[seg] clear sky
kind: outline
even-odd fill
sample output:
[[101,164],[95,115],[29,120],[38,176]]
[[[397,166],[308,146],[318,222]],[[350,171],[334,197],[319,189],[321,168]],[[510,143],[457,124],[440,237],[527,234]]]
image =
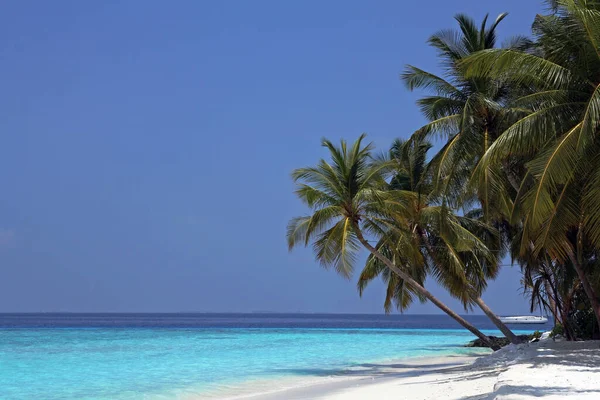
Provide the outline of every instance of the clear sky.
[[[361,300],[352,282],[320,268],[309,250],[286,251],[285,228],[288,219],[306,212],[294,196],[289,174],[293,168],[313,164],[325,154],[320,147],[320,137],[353,139],[363,132],[383,150],[395,137],[406,137],[424,122],[413,102],[419,95],[405,91],[397,76],[407,62],[438,73],[435,52],[424,43],[436,30],[455,27],[453,15],[462,11],[480,20],[487,13],[511,12],[499,28],[501,37],[527,33],[535,14],[545,9],[540,1],[324,1],[20,1],[4,2],[0,16],[0,72],[2,80],[0,131],[0,311],[179,311],[382,312],[383,287],[379,284],[369,287]],[[519,291],[519,269],[506,267],[484,296],[497,313],[527,312],[527,305]],[[414,306],[414,313],[438,313],[432,305]],[[447,299],[441,290],[429,282],[434,292]]]

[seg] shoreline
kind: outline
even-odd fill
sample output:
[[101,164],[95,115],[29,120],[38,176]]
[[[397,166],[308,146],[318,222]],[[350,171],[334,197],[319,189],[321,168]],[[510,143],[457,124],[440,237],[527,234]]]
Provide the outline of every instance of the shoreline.
[[260,400],[293,399],[297,398],[308,399],[321,394],[343,389],[357,385],[369,384],[386,380],[393,379],[399,368],[403,369],[405,373],[418,374],[420,369],[427,370],[460,366],[470,363],[483,356],[490,354],[491,350],[484,348],[477,348],[465,347],[459,352],[440,355],[422,355],[402,358],[378,360],[362,363],[341,369],[330,374],[320,375],[316,374],[311,377],[290,376],[267,378],[263,380],[254,380],[239,384],[233,383],[230,391],[205,392],[200,395],[191,396],[190,400],[208,399],[213,400]]
[[[418,376],[436,371],[460,367],[471,364],[483,355],[477,354],[470,355],[454,355],[419,357],[398,360],[397,362],[382,363],[380,364],[374,363],[361,371],[356,371],[352,377],[332,377],[327,381],[270,393],[257,394],[243,397],[248,400],[292,400],[327,399],[332,395],[349,391],[366,389],[368,390],[379,385],[386,385],[401,379]],[[224,398],[220,400],[237,400],[233,398]]]
[[[349,378],[340,378],[274,392],[236,397],[250,400],[354,400],[374,398],[381,399],[409,399],[432,400],[436,399],[477,400],[489,399],[508,400],[535,399],[541,397],[548,399],[576,398],[581,399],[600,399],[600,341],[574,342],[555,342],[550,339],[538,342],[506,347],[493,354],[482,356],[449,356],[418,358],[391,363],[373,364]],[[235,397],[224,397],[220,399],[233,400]]]
[[422,372],[468,365],[487,354],[491,350],[483,348],[466,348],[469,352],[451,354],[418,356],[361,363],[332,374],[305,378],[294,376],[275,377],[262,380],[254,380],[239,384],[233,383],[230,391],[219,390],[191,396],[190,400],[208,399],[213,400],[266,400],[304,398],[308,399],[307,394],[314,396],[359,385],[365,385],[397,378],[400,374],[417,375]]
[[[323,390],[343,388],[350,382],[364,382],[360,379],[375,373],[364,368],[366,364],[387,364],[422,357],[439,357],[451,354],[481,354],[481,350],[463,347],[472,337],[469,332],[448,327],[448,318],[403,315],[392,319],[382,315],[356,318],[345,316],[339,319],[290,316],[276,320],[270,318],[252,319],[231,317],[212,319],[207,317],[189,318],[136,317],[118,320],[102,317],[70,319],[70,329],[64,329],[64,318],[44,320],[45,329],[0,329],[0,334],[7,345],[2,350],[2,360],[6,367],[0,375],[1,397],[25,400],[50,396],[66,398],[96,397],[110,399],[141,397],[157,399],[219,399],[280,392],[284,390],[318,386]],[[39,324],[41,320],[25,318],[11,321],[9,325]],[[473,317],[485,332],[496,334],[487,320]],[[190,329],[179,326],[194,325]]]

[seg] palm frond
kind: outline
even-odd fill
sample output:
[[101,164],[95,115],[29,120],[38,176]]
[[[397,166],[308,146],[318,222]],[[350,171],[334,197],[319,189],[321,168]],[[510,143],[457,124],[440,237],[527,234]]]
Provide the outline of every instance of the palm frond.
[[564,89],[569,87],[573,79],[571,72],[566,68],[541,57],[526,53],[508,49],[486,49],[473,54],[461,61],[461,65],[466,68],[465,75],[467,78],[486,77],[508,79],[516,84],[535,85],[555,89]]
[[600,85],[598,83],[585,108],[585,112],[583,116],[581,128],[581,133],[577,144],[577,148],[579,151],[583,151],[584,147],[593,142],[598,137],[598,129],[600,126]]
[[460,91],[453,85],[444,79],[411,65],[406,65],[404,72],[400,75],[401,79],[409,90],[420,89],[430,89],[439,95],[448,96],[460,96]]

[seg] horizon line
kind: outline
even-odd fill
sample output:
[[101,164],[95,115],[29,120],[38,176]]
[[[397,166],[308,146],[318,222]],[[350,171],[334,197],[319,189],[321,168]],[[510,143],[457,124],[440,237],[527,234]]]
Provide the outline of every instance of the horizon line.
[[[217,314],[242,315],[357,315],[380,316],[438,316],[442,315],[451,317],[444,313],[392,313],[388,314],[384,313],[363,313],[341,312],[296,312],[274,311],[259,311],[243,312],[227,311],[223,312],[213,311],[129,311],[0,311],[0,315],[7,314],[118,314],[168,314],[176,315],[187,314],[204,314],[213,315]],[[459,315],[474,316],[486,316],[482,313],[468,313]]]

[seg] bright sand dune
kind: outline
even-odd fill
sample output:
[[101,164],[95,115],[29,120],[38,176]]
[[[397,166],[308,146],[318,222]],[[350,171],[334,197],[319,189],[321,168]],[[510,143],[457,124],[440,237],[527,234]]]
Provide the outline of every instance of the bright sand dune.
[[419,400],[448,399],[465,400],[488,399],[514,400],[542,398],[548,400],[568,398],[600,400],[600,342],[554,342],[550,340],[542,342],[506,348],[492,355],[479,358],[451,357],[424,360],[385,366],[374,365],[366,369],[360,378],[277,393],[256,398],[262,400],[286,399],[358,400],[368,399],[387,400],[412,399]]

